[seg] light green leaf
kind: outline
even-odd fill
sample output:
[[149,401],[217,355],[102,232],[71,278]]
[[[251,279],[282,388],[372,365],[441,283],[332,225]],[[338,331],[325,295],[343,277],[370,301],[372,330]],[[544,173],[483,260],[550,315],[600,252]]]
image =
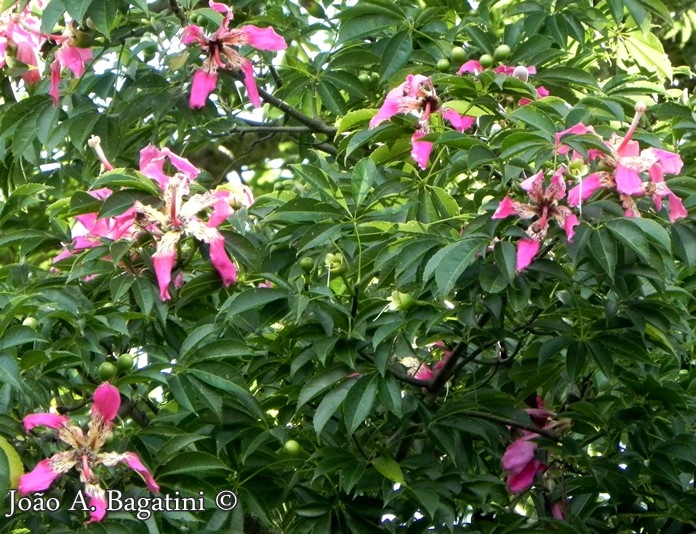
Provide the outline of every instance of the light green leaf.
[[320,435],[323,429],[326,424],[343,403],[349,391],[358,382],[353,379],[348,379],[337,387],[328,392],[324,397],[317,408],[313,417],[313,423],[316,434]]
[[483,234],[470,234],[438,251],[426,264],[423,275],[423,280],[427,281],[435,274],[436,284],[441,295],[445,296],[451,291],[459,277],[468,266],[472,264],[481,248],[491,240]]
[[405,482],[402,471],[399,464],[391,457],[381,456],[376,458],[372,462],[372,464],[378,472],[392,482],[405,486]]
[[371,410],[377,394],[377,383],[378,377],[374,375],[372,376],[364,376],[359,379],[355,386],[351,388],[343,404],[344,418],[345,423],[348,433],[352,435],[367,417]]
[[411,34],[409,30],[402,30],[393,36],[387,44],[382,55],[382,60],[380,64],[380,79],[387,80],[406,65],[413,51],[413,44]]

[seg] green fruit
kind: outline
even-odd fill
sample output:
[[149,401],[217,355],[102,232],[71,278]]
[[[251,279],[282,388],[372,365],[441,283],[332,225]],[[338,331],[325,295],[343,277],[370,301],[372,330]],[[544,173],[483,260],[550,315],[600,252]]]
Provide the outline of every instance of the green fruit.
[[21,459],[15,448],[3,437],[0,436],[0,447],[6,456],[9,468],[9,489],[16,489],[18,486],[19,477],[24,473],[24,467]]
[[443,72],[448,72],[450,69],[450,61],[444,58],[438,61],[436,66],[438,71]]
[[37,329],[39,325],[38,320],[34,317],[28,316],[23,320],[22,325],[27,326],[35,330]]
[[117,371],[116,366],[112,363],[107,361],[102,363],[98,368],[98,375],[99,379],[103,381],[107,381],[114,377]]
[[127,353],[122,353],[124,354],[119,355],[116,361],[116,367],[117,371],[121,373],[125,372],[129,370],[133,367],[134,359],[132,355]]
[[302,449],[299,443],[295,440],[292,439],[287,441],[283,445],[283,452],[289,456],[296,457],[301,453]]
[[311,271],[314,267],[314,259],[310,257],[306,256],[301,258],[299,263],[302,270],[307,273]]
[[467,54],[464,48],[460,46],[456,46],[452,48],[451,54],[451,58],[456,64],[460,64],[466,61],[467,57]]
[[506,60],[510,56],[511,52],[511,48],[505,44],[500,44],[495,50],[493,56],[494,60],[498,62]]
[[358,76],[358,78],[361,82],[365,84],[369,84],[370,82],[370,76],[369,74],[365,72],[361,72]]
[[479,62],[483,68],[489,68],[493,65],[495,60],[494,59],[490,54],[484,54],[479,58]]
[[325,264],[329,270],[333,274],[340,274],[346,271],[346,267],[342,253],[328,253],[325,258]]

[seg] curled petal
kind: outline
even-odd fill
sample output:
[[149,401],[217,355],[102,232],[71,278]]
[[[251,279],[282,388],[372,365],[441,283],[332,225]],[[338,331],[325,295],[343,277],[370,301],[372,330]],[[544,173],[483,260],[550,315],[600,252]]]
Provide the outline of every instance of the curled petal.
[[457,74],[470,73],[476,75],[480,74],[484,69],[480,62],[477,60],[469,60],[460,67]]
[[535,477],[538,472],[543,472],[546,468],[546,466],[536,459],[534,459],[528,463],[521,472],[511,474],[507,480],[508,491],[511,493],[518,493],[527,490],[532,486]]
[[243,81],[248,93],[250,102],[256,107],[261,107],[261,102],[254,75],[253,66],[249,60],[245,60],[241,67],[244,77]]
[[156,181],[162,190],[166,190],[168,184],[171,178],[162,172],[166,157],[168,158],[173,166],[184,175],[187,181],[193,181],[200,172],[192,163],[185,158],[177,155],[167,148],[159,149],[153,145],[149,145],[140,151],[140,159],[139,163],[140,171],[146,176]]
[[386,96],[385,101],[378,111],[376,115],[372,117],[369,124],[369,128],[374,128],[382,122],[399,113],[400,109],[400,104],[404,93],[404,89],[409,82],[405,82],[389,91]]
[[203,29],[201,27],[194,24],[191,24],[186,27],[183,32],[182,40],[183,44],[188,45],[192,43],[197,41],[200,45],[205,45],[207,41],[206,40]]
[[107,504],[105,492],[100,486],[91,482],[87,482],[85,485],[85,492],[90,498],[89,502],[90,514],[90,521],[87,523],[102,521],[106,514],[107,510]]
[[246,36],[246,38],[251,45],[260,50],[268,50],[272,51],[283,50],[287,48],[287,44],[283,37],[277,34],[273,27],[260,28],[253,25],[244,25],[241,29]]
[[527,192],[530,198],[538,204],[541,203],[543,196],[543,188],[544,176],[542,171],[539,171],[538,173],[526,179],[520,183],[520,187]]
[[27,415],[23,419],[23,424],[26,431],[28,432],[37,426],[44,426],[50,428],[57,429],[70,422],[67,416],[51,413],[35,413]]
[[568,208],[564,207],[558,207],[557,210],[556,217],[566,233],[568,242],[572,242],[575,233],[574,228],[579,225],[579,221],[576,215],[571,212]]
[[124,456],[124,460],[127,465],[141,475],[150,490],[154,493],[158,493],[160,489],[149,470],[144,465],[138,456],[138,455],[132,452],[127,452]]
[[172,272],[176,258],[176,245],[180,238],[179,232],[167,232],[160,240],[157,245],[157,250],[152,256],[153,266],[160,291],[160,297],[163,302],[171,298],[168,289],[172,276]]
[[79,77],[83,75],[85,71],[85,65],[92,57],[92,50],[89,48],[82,48],[71,45],[67,42],[56,51],[55,56],[61,65],[71,70],[75,77]]
[[91,411],[92,416],[99,415],[106,421],[111,421],[115,418],[121,404],[120,394],[117,388],[107,382],[105,382],[98,386],[93,395],[93,403]]
[[422,380],[433,380],[434,374],[427,364],[422,364],[414,375],[414,378]]
[[669,213],[670,221],[674,222],[679,219],[686,217],[688,213],[683,204],[682,200],[672,192],[668,193],[669,205]]
[[425,169],[427,167],[429,158],[434,144],[431,142],[418,140],[425,134],[420,131],[416,131],[412,137],[412,156],[421,169]]
[[197,69],[194,74],[189,101],[189,107],[193,109],[204,107],[208,96],[215,90],[217,81],[217,72],[208,72],[204,69]]
[[520,438],[516,440],[507,447],[502,458],[502,466],[504,470],[513,473],[521,473],[525,468],[535,457],[538,445],[529,439]]
[[553,518],[562,521],[566,519],[565,505],[565,501],[557,501],[550,505],[550,512]]
[[18,487],[20,495],[26,495],[33,492],[42,491],[48,489],[55,480],[63,473],[67,471],[75,465],[72,452],[64,452],[47,459],[41,460],[31,472],[20,476]]
[[494,214],[492,215],[492,219],[500,219],[508,217],[517,214],[517,205],[518,203],[506,196],[500,203]]
[[570,149],[570,147],[566,145],[561,145],[561,140],[564,136],[569,135],[580,135],[588,133],[594,133],[592,126],[588,127],[581,123],[578,123],[567,129],[560,132],[555,135],[555,142],[557,149],[556,148],[557,153],[562,155],[567,153]]
[[453,109],[447,108],[442,110],[442,117],[449,121],[456,130],[462,132],[467,129],[473,125],[476,119],[472,117],[461,115]]
[[226,287],[236,282],[237,274],[237,269],[235,265],[230,259],[226,252],[224,239],[221,235],[219,239],[215,239],[210,242],[210,256],[211,262],[222,278],[223,283]]
[[221,13],[227,13],[232,10],[225,4],[211,0],[209,2],[209,4],[210,8]]
[[592,173],[586,177],[583,181],[568,192],[568,205],[573,207],[578,206],[589,197],[598,189],[603,187],[600,173]]
[[542,98],[550,95],[550,92],[544,86],[540,86],[538,87],[537,88],[537,95]]
[[52,98],[54,107],[58,106],[60,96],[60,92],[59,88],[61,67],[57,60],[56,60],[51,63],[50,70],[50,85],[49,94]]
[[516,262],[516,269],[518,272],[523,270],[530,265],[540,248],[540,242],[532,239],[521,239],[518,243]]

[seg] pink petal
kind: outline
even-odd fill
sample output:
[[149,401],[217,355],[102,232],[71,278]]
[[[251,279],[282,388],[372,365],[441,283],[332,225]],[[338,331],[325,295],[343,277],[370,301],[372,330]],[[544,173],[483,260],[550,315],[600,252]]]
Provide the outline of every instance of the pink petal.
[[500,65],[494,69],[494,72],[500,74],[505,74],[511,76],[514,72],[515,67],[503,65]]
[[51,63],[50,70],[50,85],[49,94],[52,98],[54,107],[57,107],[59,102],[60,94],[59,86],[61,77],[60,78],[61,69],[60,65],[56,59]]
[[518,243],[516,265],[516,269],[518,272],[523,270],[530,265],[540,248],[540,242],[532,239],[521,239]]
[[221,13],[227,13],[231,10],[230,9],[227,5],[219,2],[215,2],[214,0],[210,0],[209,3],[210,8]]
[[244,77],[243,81],[248,93],[250,102],[256,107],[261,107],[261,102],[256,84],[252,63],[248,60],[245,60],[241,67]]
[[85,65],[92,57],[92,50],[89,48],[82,48],[70,45],[71,44],[65,44],[56,51],[55,56],[62,66],[69,68],[73,73],[75,77],[79,77],[83,75],[85,71]]
[[237,274],[237,269],[235,265],[230,259],[226,252],[224,239],[221,235],[220,238],[212,240],[209,244],[210,246],[210,256],[211,262],[222,278],[223,283],[226,287],[236,282]]
[[474,124],[476,119],[472,117],[461,115],[453,109],[447,108],[449,109],[443,109],[442,114],[443,118],[449,121],[456,130],[462,132],[470,127]]
[[568,205],[574,207],[579,205],[593,194],[598,189],[603,187],[599,173],[592,173],[585,178],[582,182],[569,191],[567,197]]
[[52,466],[51,459],[47,459],[41,460],[31,472],[20,476],[18,486],[19,494],[26,495],[33,492],[42,491],[48,489],[53,482],[61,475],[61,472],[54,470]]
[[413,377],[422,380],[432,380],[434,376],[433,371],[426,364],[422,364],[419,368]]
[[152,255],[153,265],[160,292],[160,298],[163,302],[169,300],[171,297],[168,290],[172,275],[172,271],[175,263],[176,255],[174,251],[168,252],[161,252],[159,251]]
[[210,73],[203,69],[197,69],[194,74],[189,101],[189,107],[193,109],[204,107],[208,96],[215,90],[217,81],[217,72]]
[[192,163],[185,158],[179,156],[167,148],[159,149],[151,144],[140,151],[140,159],[139,163],[140,171],[146,176],[156,181],[162,190],[165,190],[170,179],[162,170],[167,157],[173,166],[183,174],[189,182],[194,180],[200,172]]
[[668,195],[669,201],[669,216],[672,223],[679,219],[686,217],[688,213],[683,204],[682,200],[675,194],[670,192]]
[[562,521],[566,519],[565,508],[565,503],[562,501],[558,501],[550,505],[550,512],[553,518],[557,519]]
[[182,39],[182,44],[188,45],[194,42],[197,42],[201,45],[206,45],[207,43],[203,29],[201,27],[194,24],[191,24],[186,27],[183,32]]
[[562,138],[567,135],[580,135],[588,133],[594,133],[593,127],[588,127],[581,123],[578,123],[567,129],[555,134],[555,142],[557,149],[557,153],[563,155],[570,151],[570,147],[560,144]]
[[683,166],[683,162],[679,154],[656,148],[648,148],[642,152],[641,156],[645,159],[652,158],[656,159],[663,173],[670,174],[678,174],[681,170]]
[[521,473],[527,465],[534,459],[538,446],[537,444],[529,439],[520,438],[516,440],[507,447],[502,457],[502,466],[504,470],[513,473]]
[[219,190],[214,193],[214,195],[218,200],[213,206],[213,210],[208,220],[208,226],[214,228],[218,226],[234,213],[230,205],[229,198],[232,191],[226,190]]
[[544,86],[540,86],[538,87],[537,88],[537,94],[538,96],[543,98],[544,97],[549,96],[550,92]]
[[372,117],[369,124],[369,128],[374,128],[382,122],[399,113],[404,88],[407,82],[404,82],[399,86],[389,91],[386,96],[385,101],[378,111],[376,115]]
[[619,147],[621,147],[617,150],[617,154],[621,157],[638,157],[640,153],[640,148],[638,142],[632,140],[624,143],[625,138],[614,137],[615,142],[620,142]]
[[7,37],[0,35],[0,68],[3,68],[6,64]]
[[69,418],[66,416],[53,413],[35,413],[27,415],[23,419],[23,424],[26,431],[28,432],[37,426],[44,426],[50,428],[57,429],[69,422]]
[[539,196],[543,194],[542,190],[544,178],[543,171],[539,171],[538,173],[526,179],[520,183],[520,187],[526,192],[528,193],[531,198],[536,200]]
[[145,467],[139,457],[134,452],[127,452],[124,460],[129,467],[137,472],[142,476],[150,490],[154,493],[158,493],[160,489],[149,470]]
[[624,194],[631,195],[639,193],[642,191],[642,184],[638,170],[627,166],[619,162],[615,171],[615,176],[616,188],[619,193]]
[[246,25],[241,27],[249,43],[257,49],[262,50],[268,50],[273,51],[287,49],[287,44],[283,37],[277,34],[273,27],[260,28],[253,25]]
[[91,416],[99,415],[106,421],[112,421],[116,416],[120,406],[121,401],[120,394],[117,388],[105,381],[96,389],[93,395],[93,404],[91,410]]
[[426,134],[420,131],[416,131],[412,137],[412,151],[411,155],[421,169],[425,169],[427,167],[429,158],[433,147],[433,142],[421,141],[418,140]]
[[507,480],[508,491],[511,493],[518,493],[527,490],[532,486],[535,477],[538,472],[545,470],[546,466],[536,459],[532,459],[520,473],[511,474]]
[[580,222],[575,214],[571,214],[566,216],[563,224],[567,237],[568,242],[572,242],[575,233],[574,229]]
[[461,75],[461,74],[466,73],[470,73],[476,75],[480,74],[484,69],[481,64],[478,60],[469,60],[460,67],[457,73]]
[[492,219],[500,219],[508,217],[517,214],[515,201],[506,196],[500,203],[494,214],[492,215]]

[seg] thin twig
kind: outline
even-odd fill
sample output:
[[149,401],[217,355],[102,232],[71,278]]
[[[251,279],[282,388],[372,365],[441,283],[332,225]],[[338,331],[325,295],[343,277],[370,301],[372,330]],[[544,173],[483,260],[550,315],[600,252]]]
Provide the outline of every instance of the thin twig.
[[337,129],[326,124],[321,120],[310,117],[278,98],[259,87],[258,90],[259,94],[263,99],[264,101],[286,113],[286,114],[307,126],[314,132],[323,133],[331,136],[335,136]]

